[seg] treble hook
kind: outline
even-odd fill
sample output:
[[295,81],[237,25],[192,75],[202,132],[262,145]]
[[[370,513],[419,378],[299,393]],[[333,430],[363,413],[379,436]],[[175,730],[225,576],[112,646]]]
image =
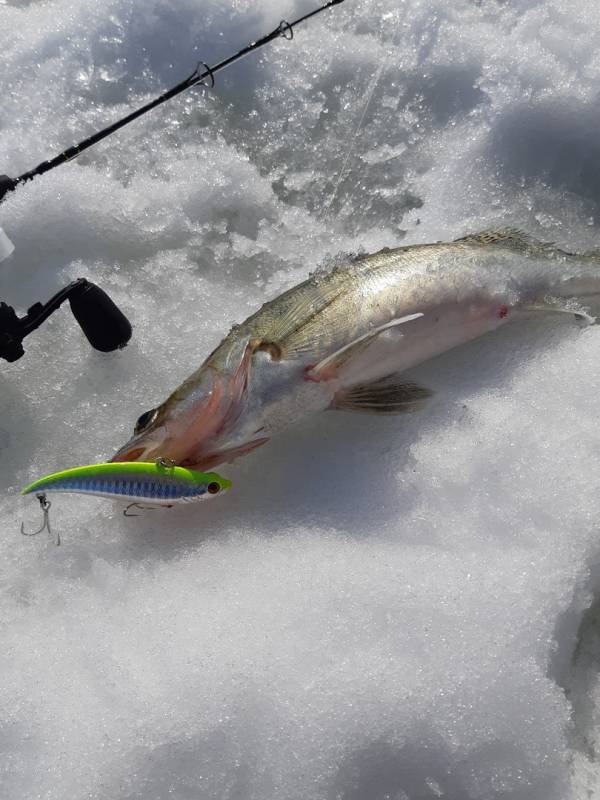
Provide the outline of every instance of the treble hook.
[[142,514],[129,512],[131,508],[135,508],[142,512],[156,510],[162,507],[171,508],[172,506],[171,504],[165,505],[144,505],[138,502],[132,502],[123,510],[123,515],[127,517],[132,517],[139,516]]
[[132,502],[123,510],[123,515],[127,517],[139,516],[141,514],[135,513],[131,513],[128,511],[132,508],[136,508],[143,512],[144,508],[141,504],[136,502]]
[[[49,518],[49,511],[51,506],[51,502],[47,498],[45,493],[37,493],[36,495],[43,513],[43,522],[41,526],[38,530],[31,532],[26,532],[24,528],[24,523],[21,524],[21,534],[25,536],[34,536],[39,534],[46,528],[50,537],[52,534]],[[57,546],[61,544],[59,532],[57,533],[56,540],[56,544]]]

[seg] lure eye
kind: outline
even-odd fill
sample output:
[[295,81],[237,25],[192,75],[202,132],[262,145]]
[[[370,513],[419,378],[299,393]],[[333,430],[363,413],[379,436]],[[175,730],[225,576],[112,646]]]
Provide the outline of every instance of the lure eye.
[[156,418],[158,411],[159,410],[155,408],[143,413],[138,419],[135,425],[134,434],[140,433],[148,427]]
[[216,494],[220,491],[221,487],[219,483],[215,481],[208,483],[207,489],[208,493],[212,494]]

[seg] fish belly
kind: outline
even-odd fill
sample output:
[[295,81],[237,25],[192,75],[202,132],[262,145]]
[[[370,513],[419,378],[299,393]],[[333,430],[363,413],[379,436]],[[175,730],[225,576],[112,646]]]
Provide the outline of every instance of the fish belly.
[[482,301],[431,307],[422,311],[422,316],[394,327],[388,327],[373,339],[369,345],[346,363],[336,377],[341,386],[351,386],[360,383],[366,383],[396,373],[400,373],[429,359],[496,329],[514,317],[514,311],[508,305],[496,300]]

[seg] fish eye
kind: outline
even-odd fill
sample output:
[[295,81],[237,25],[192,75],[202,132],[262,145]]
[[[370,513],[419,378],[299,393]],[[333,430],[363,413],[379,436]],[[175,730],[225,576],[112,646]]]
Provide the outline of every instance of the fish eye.
[[220,491],[221,487],[219,483],[215,481],[208,483],[207,489],[208,493],[212,494],[216,494]]
[[155,408],[145,412],[139,417],[135,425],[134,434],[137,434],[141,432],[145,429],[155,420],[159,410]]

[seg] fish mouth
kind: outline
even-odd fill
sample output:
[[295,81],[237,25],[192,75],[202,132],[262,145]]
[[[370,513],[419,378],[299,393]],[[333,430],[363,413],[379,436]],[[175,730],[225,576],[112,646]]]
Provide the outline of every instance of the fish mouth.
[[[224,463],[229,463],[241,456],[246,455],[269,441],[269,437],[264,437],[236,446],[224,448],[205,453],[197,452],[180,459],[171,459],[168,455],[168,447],[164,453],[159,454],[158,449],[128,444],[119,450],[109,461],[113,462],[134,462],[142,460],[149,461],[154,461],[162,457],[173,461],[175,465],[202,471],[206,471]],[[152,449],[156,450],[151,456]]]
[[110,460],[112,462],[137,462],[146,451],[146,447],[135,447],[131,448],[130,446],[126,445],[117,452]]
[[151,454],[153,450],[157,451],[157,448],[153,445],[144,446],[136,443],[129,442],[117,451],[110,460],[110,462],[132,462],[145,461],[149,462],[154,461],[161,457],[160,453]]
[[[155,461],[160,458],[168,459],[178,466],[192,467],[204,470],[250,452],[266,442],[266,437],[243,442],[244,436],[239,433],[238,423],[245,407],[250,367],[253,348],[249,345],[245,345],[240,361],[232,373],[224,372],[209,364],[203,372],[201,392],[196,389],[197,396],[182,409],[168,410],[167,414],[163,413],[159,425],[134,436],[111,458],[112,462],[135,461]],[[247,435],[252,436],[249,430]]]

